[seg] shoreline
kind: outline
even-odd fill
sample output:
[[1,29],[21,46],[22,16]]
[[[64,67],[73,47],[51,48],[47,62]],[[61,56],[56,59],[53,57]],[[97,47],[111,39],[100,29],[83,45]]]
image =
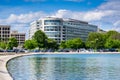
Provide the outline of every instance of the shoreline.
[[13,80],[13,79],[8,70],[7,69],[7,62],[12,59],[18,57],[28,55],[32,55],[34,53],[24,53],[14,54],[16,53],[12,54],[9,55],[9,53],[7,54],[6,54],[2,55],[4,54],[0,55],[0,80]]
[[14,53],[0,53],[0,80],[13,80],[13,79],[9,73],[9,71],[7,69],[7,62],[12,59],[17,57],[30,55],[37,54],[120,54],[120,52],[41,52],[37,53],[36,51],[36,53],[34,52],[32,53],[16,53],[18,54]]

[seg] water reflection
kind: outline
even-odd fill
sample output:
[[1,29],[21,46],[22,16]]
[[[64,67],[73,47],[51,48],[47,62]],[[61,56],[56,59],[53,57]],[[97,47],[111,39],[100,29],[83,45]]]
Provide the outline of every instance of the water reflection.
[[10,61],[8,64],[8,68],[11,74],[14,78],[16,80],[119,80],[120,78],[120,73],[119,75],[120,67],[120,63],[117,61],[120,61],[120,55],[113,55],[113,57],[104,55],[105,56],[98,55],[94,56],[82,55],[73,55],[69,56],[63,55],[44,55],[33,55],[35,56],[30,56],[20,57]]

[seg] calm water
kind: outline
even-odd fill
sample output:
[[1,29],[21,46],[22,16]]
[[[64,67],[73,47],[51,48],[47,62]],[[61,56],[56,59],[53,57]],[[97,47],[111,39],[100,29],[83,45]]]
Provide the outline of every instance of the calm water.
[[47,55],[37,55],[27,56],[16,58],[12,60],[7,64],[9,72],[10,72],[14,79],[15,80],[120,80],[120,54],[74,54],[70,55],[64,54],[65,55],[59,54],[53,55],[49,55],[45,54]]

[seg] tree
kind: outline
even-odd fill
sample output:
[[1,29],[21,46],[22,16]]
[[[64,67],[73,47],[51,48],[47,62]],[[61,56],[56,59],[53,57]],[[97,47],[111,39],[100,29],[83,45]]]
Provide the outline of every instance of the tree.
[[120,48],[120,40],[108,39],[106,42],[105,46],[107,47],[105,48]]
[[76,38],[69,40],[65,42],[66,48],[76,49],[81,48],[83,48],[84,45],[81,39],[79,38]]
[[37,42],[34,40],[26,40],[24,46],[26,49],[33,49],[37,47]]
[[61,50],[62,49],[66,48],[66,44],[65,43],[67,42],[63,41],[62,41],[60,45]]
[[87,47],[96,49],[100,48],[104,48],[104,45],[106,41],[106,35],[104,33],[100,33],[92,32],[94,33],[90,33],[88,36],[88,40],[87,38],[86,45]]
[[120,40],[120,33],[115,33],[117,34],[112,34],[112,36],[108,37],[115,40]]
[[116,31],[109,31],[105,34],[107,35],[107,39],[105,45],[106,48],[120,48],[120,33]]
[[109,38],[113,36],[114,35],[119,34],[117,31],[111,30],[106,33],[107,38]]
[[17,47],[18,45],[17,39],[15,38],[10,38],[7,46],[8,49],[13,49],[13,47]]
[[120,33],[116,31],[109,31],[106,33],[95,33],[97,32],[91,33],[89,34],[86,44],[87,47],[96,49],[101,48],[119,48],[120,46]]
[[47,41],[45,45],[47,45],[46,48],[51,49],[49,48],[56,49],[58,48],[58,45],[56,41],[52,39],[47,39]]
[[40,48],[44,48],[46,43],[47,37],[44,32],[41,31],[41,30],[37,30],[39,31],[36,31],[33,37],[34,41],[35,39],[39,48],[40,50]]
[[8,45],[4,42],[0,42],[0,48],[5,49],[6,49],[6,45]]

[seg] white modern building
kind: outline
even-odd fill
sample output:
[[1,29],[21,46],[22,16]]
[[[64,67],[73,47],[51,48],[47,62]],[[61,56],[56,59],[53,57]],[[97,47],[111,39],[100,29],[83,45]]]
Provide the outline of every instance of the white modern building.
[[96,25],[92,25],[87,22],[82,21],[73,19],[68,19],[56,18],[52,17],[48,17],[46,18],[45,18],[38,20],[35,21],[30,24],[29,36],[30,40],[34,34],[37,30],[41,30],[46,33],[46,35],[50,38],[54,39],[55,40],[59,43],[62,41],[64,41],[70,39],[77,38],[81,38],[84,42],[87,38],[89,33],[92,32],[97,32],[98,27]]

